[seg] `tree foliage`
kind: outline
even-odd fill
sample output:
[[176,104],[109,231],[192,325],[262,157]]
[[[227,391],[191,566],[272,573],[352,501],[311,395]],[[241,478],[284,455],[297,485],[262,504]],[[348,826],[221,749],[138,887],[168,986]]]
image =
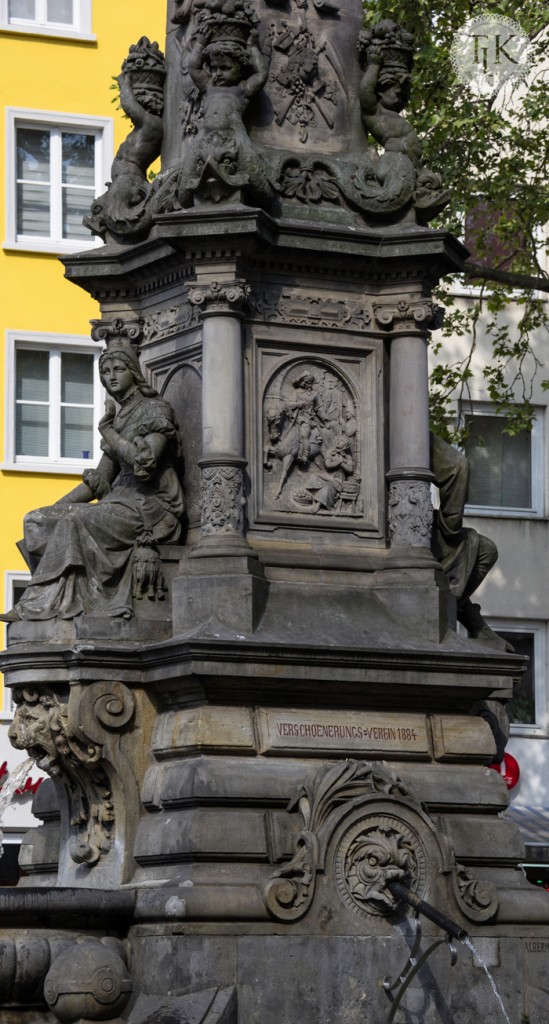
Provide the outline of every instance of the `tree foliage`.
[[[479,294],[465,306],[454,303],[449,282],[443,282],[438,294],[447,311],[442,340],[435,344],[438,352],[449,337],[462,339],[463,358],[451,363],[440,362],[432,374],[431,385],[433,428],[447,437],[449,401],[467,402],[473,355],[481,324],[492,345],[492,356],[484,371],[487,390],[498,411],[506,415],[506,430],[511,433],[530,425],[534,412],[532,401],[534,378],[541,377],[543,387],[549,388],[539,357],[533,352],[532,333],[549,332],[549,277],[546,270],[549,215],[549,72],[545,77],[540,69],[548,67],[548,9],[546,0],[531,0],[518,10],[515,1],[466,0],[374,0],[363,5],[366,25],[389,17],[414,33],[417,50],[414,64],[411,99],[406,114],[423,142],[425,163],[443,176],[444,184],[452,190],[452,203],[432,226],[446,226],[460,236],[467,217],[476,257],[467,263],[466,283],[479,285]],[[514,18],[531,39],[528,80],[523,87],[506,85],[503,94],[481,100],[459,81],[451,64],[451,45],[456,33],[469,18],[486,13]],[[505,313],[512,302],[516,315],[510,319]]]

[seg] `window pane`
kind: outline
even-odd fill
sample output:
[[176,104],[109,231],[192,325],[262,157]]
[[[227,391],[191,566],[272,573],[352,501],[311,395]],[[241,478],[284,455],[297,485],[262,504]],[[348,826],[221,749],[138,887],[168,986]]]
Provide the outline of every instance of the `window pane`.
[[472,431],[465,445],[465,451],[471,467],[469,503],[475,505],[514,508],[531,508],[531,433],[525,430],[513,437],[503,433],[504,420],[495,416],[473,416],[468,421]]
[[30,401],[49,402],[49,353],[35,350],[18,349],[16,355],[16,399],[20,401]]
[[16,145],[17,155],[17,180],[49,182],[50,168],[50,131],[42,129],[18,128]]
[[95,187],[95,137],[90,135],[62,132],[62,150],[63,184],[76,185]]
[[65,403],[93,405],[93,356],[88,354],[70,353],[63,353],[61,367],[61,401]]
[[9,0],[9,5],[8,10],[10,19],[15,18],[20,19],[35,20],[35,0]]
[[48,424],[49,406],[18,404],[16,408],[16,455],[21,455],[47,457],[49,453],[48,446]]
[[529,662],[526,671],[514,685],[513,690],[513,699],[507,706],[507,711],[511,722],[518,724],[535,724],[535,669],[534,646],[534,635],[526,633],[522,634],[515,632],[507,632],[497,629],[498,634],[513,646],[515,653],[529,657]]
[[47,0],[47,18],[48,22],[52,22],[73,25],[73,0]]
[[[93,456],[93,409],[63,408],[61,412],[61,456],[65,458],[84,458]],[[88,451],[89,456],[85,455]]]
[[17,235],[50,237],[50,190],[49,186],[34,184],[18,184],[17,189]]
[[82,223],[84,216],[89,215],[90,207],[94,193],[66,186],[63,190],[63,239],[89,241],[90,237],[89,231]]

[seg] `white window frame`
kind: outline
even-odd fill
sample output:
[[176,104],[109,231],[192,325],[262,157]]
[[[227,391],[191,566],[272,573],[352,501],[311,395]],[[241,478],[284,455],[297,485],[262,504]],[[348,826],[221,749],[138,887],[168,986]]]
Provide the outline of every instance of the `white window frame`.
[[[75,336],[8,330],[6,334],[5,399],[5,460],[1,468],[5,470],[63,474],[81,474],[84,469],[96,466],[100,456],[98,427],[104,401],[104,394],[99,375],[99,357],[102,350],[85,336]],[[95,456],[88,459],[63,458],[56,453],[46,457],[16,455],[15,447],[16,348],[46,350],[57,359],[63,351],[78,352],[94,355],[94,404],[93,431]],[[55,401],[56,395],[50,395],[51,416],[49,423],[50,439],[60,437],[59,406]]]
[[[14,585],[19,584],[28,584],[31,578],[30,572],[14,571],[5,571],[4,576],[4,609],[7,611],[13,607],[13,599]],[[2,683],[2,699],[0,705],[0,720],[13,720],[14,710],[10,689]]]
[[534,737],[545,737],[549,735],[548,678],[549,665],[548,660],[548,645],[547,641],[548,623],[544,621],[487,617],[488,624],[496,632],[503,631],[507,633],[532,634],[534,638],[534,694],[536,722],[531,724],[519,723],[510,723],[511,736]]
[[[486,505],[466,504],[465,515],[478,516],[487,516],[495,518],[539,518],[544,516],[545,506],[545,410],[541,407],[535,407],[536,416],[532,424],[531,435],[531,507],[525,508]],[[467,405],[463,413],[463,418],[479,416],[492,416],[504,420],[504,416],[495,412],[494,407],[489,403],[475,402]]]
[[[29,109],[7,107],[6,112],[6,237],[3,249],[37,252],[46,252],[62,255],[96,247],[102,244],[101,240],[90,233],[89,240],[68,240],[61,237],[61,219],[60,188],[58,196],[52,189],[52,237],[17,235],[16,132],[18,128],[36,128],[41,126],[54,130],[92,133],[96,138],[95,185],[95,198],[105,191],[105,183],[109,178],[113,156],[114,140],[113,119],[50,111],[40,111]],[[61,175],[61,166],[52,168],[52,177],[56,174]],[[55,234],[55,224],[60,230]],[[90,207],[92,202],[92,195],[90,191]]]
[[47,22],[47,11],[46,0],[37,0],[36,19],[9,19],[9,0],[0,0],[0,30],[6,32],[74,39],[93,42],[96,38],[92,31],[92,0],[73,0],[74,8],[74,21],[72,25],[52,22]]

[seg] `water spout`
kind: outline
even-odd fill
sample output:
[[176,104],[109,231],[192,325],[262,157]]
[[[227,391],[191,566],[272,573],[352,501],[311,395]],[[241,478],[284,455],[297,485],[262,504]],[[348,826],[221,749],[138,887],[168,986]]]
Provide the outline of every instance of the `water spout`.
[[397,881],[392,881],[387,883],[387,887],[396,898],[406,903],[414,909],[417,914],[421,914],[443,929],[447,934],[460,941],[465,943],[468,938],[468,932],[428,903],[420,898],[407,887]]

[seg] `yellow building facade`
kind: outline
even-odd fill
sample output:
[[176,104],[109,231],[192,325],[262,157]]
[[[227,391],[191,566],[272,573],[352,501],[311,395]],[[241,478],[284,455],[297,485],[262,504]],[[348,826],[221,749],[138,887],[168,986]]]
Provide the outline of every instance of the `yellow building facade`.
[[[0,159],[5,186],[0,219],[0,344],[2,348],[0,502],[2,525],[0,532],[0,596],[4,610],[14,601],[28,571],[15,545],[22,533],[23,515],[31,509],[50,504],[73,487],[89,460],[97,456],[97,423],[102,399],[97,370],[98,347],[89,338],[89,321],[97,315],[97,304],[83,291],[66,281],[58,257],[99,243],[81,223],[95,195],[103,193],[115,151],[132,126],[113,101],[112,85],[130,45],[143,35],[164,44],[166,4],[161,0],[0,0],[0,90],[5,110],[1,125]],[[8,696],[3,696],[2,746],[7,748]],[[0,746],[0,764],[9,756]],[[10,751],[10,762],[18,760]]]

